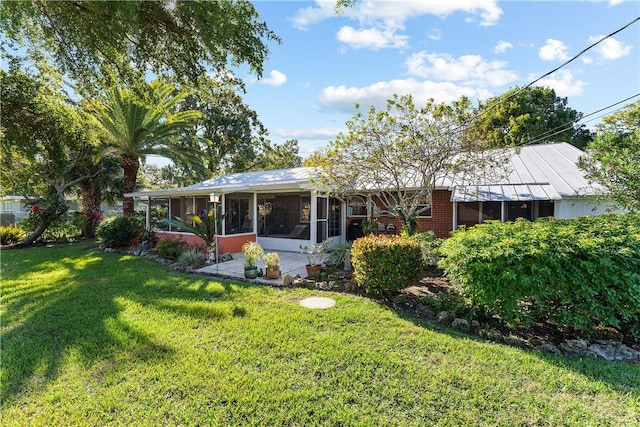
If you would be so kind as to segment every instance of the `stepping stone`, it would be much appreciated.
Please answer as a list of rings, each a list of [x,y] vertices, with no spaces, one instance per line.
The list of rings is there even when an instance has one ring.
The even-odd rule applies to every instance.
[[[326,309],[332,307],[336,304],[336,301],[330,298],[324,297],[310,297],[304,299],[300,301],[300,305],[307,308],[314,309]]]

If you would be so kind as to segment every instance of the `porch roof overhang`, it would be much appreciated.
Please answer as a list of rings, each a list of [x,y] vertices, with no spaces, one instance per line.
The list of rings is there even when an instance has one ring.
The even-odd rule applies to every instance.
[[[488,185],[476,185],[456,186],[452,188],[451,202],[478,202],[501,201],[520,201],[543,200],[559,200],[562,198],[559,192],[553,186],[548,183],[531,183],[527,184],[510,184]]]
[[[313,168],[294,168],[279,170],[250,172],[225,175],[185,187],[172,189],[141,191],[124,194],[128,197],[145,198],[180,197],[209,196],[213,191],[223,194],[239,192],[267,192],[276,191],[283,192],[321,190],[318,185],[312,182]]]

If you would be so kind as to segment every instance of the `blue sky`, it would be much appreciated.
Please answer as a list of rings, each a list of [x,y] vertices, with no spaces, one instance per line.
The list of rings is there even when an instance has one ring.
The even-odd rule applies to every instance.
[[[640,1],[512,1],[476,0],[362,1],[356,7],[336,16],[332,1],[254,1],[255,6],[270,28],[282,38],[282,45],[270,44],[271,55],[265,64],[263,79],[258,80],[244,68],[235,71],[247,84],[246,102],[255,110],[270,133],[271,140],[278,143],[294,138],[300,141],[300,154],[305,157],[335,137],[353,115],[356,101],[366,111],[371,103],[381,108],[393,93],[411,93],[416,101],[423,102],[432,97],[438,101],[449,102],[465,95],[475,100],[498,95],[517,85],[522,86],[555,68],[600,38],[622,27],[640,15]],[[539,83],[554,88],[559,96],[567,97],[569,108],[588,114],[640,92],[640,22],[637,22]],[[586,123],[591,127],[597,120]]]

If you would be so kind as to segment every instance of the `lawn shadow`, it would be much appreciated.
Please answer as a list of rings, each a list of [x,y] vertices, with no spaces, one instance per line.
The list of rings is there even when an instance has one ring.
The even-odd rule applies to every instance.
[[[507,344],[490,341],[476,335],[464,333],[439,324],[433,320],[425,319],[401,309],[392,307],[388,304],[379,303],[385,307],[395,313],[398,317],[411,322],[420,327],[449,336],[456,339],[463,339],[481,343],[486,343],[496,346],[496,351],[501,351],[509,349],[515,349],[536,358],[546,364],[569,370],[586,377],[593,381],[605,383],[618,392],[631,395],[636,399],[640,399],[640,365],[617,362],[611,362],[591,356],[583,357],[568,356],[548,353],[537,349],[513,347]],[[505,358],[510,357],[505,354]]]
[[[77,249],[71,255],[55,250],[45,254],[46,259],[35,259],[26,255],[30,262],[19,260],[9,269],[10,279],[16,282],[11,288],[3,290],[3,322],[0,337],[2,344],[2,389],[0,397],[4,403],[28,387],[36,385],[40,387],[56,378],[62,367],[63,360],[71,354],[85,366],[89,367],[99,360],[108,360],[114,355],[124,353],[133,360],[158,361],[173,357],[174,349],[155,342],[150,335],[122,319],[123,308],[121,301],[129,301],[163,311],[198,318],[220,319],[224,316],[244,315],[243,311],[229,308],[226,312],[213,306],[210,301],[222,299],[233,299],[234,286],[227,283],[212,287],[202,278],[186,276],[164,270],[151,261],[133,257],[99,252],[88,253]],[[62,273],[47,282],[47,286],[23,278],[27,275],[54,269]],[[126,364],[113,364],[114,369],[126,369]]]

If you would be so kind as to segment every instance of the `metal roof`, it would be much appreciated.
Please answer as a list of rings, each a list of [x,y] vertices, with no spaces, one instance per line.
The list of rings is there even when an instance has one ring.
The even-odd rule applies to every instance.
[[[558,200],[565,197],[596,194],[597,187],[589,183],[578,168],[577,163],[582,151],[568,143],[548,143],[545,144],[525,146],[510,150],[510,155],[504,176],[496,182],[488,182],[489,178],[463,179],[444,173],[438,181],[438,188],[447,188],[453,191],[451,201],[530,200]],[[307,167],[228,174],[185,187],[174,189],[135,192],[127,195],[136,197],[147,196],[154,197],[207,195],[214,191],[226,194],[232,192],[249,191],[286,191],[307,190],[315,188],[312,179],[315,175],[315,169]]]
[[[133,197],[148,196],[152,197],[183,196],[196,196],[207,195],[215,191],[220,193],[227,194],[232,192],[253,191],[268,191],[304,189],[309,189],[313,188],[311,180],[314,175],[314,168],[306,167],[295,168],[227,174],[185,187],[172,189],[160,190],[142,191],[126,194]]]
[[[505,178],[498,182],[477,182],[471,185],[456,184],[454,178],[450,187],[452,191],[451,200],[459,202],[486,201],[558,200],[567,197],[596,195],[597,187],[589,183],[577,165],[579,158],[584,152],[567,143],[549,143],[544,144],[525,146],[513,149],[506,169],[507,173]]]

